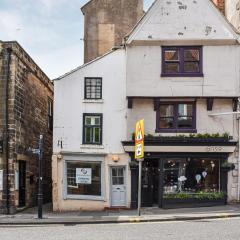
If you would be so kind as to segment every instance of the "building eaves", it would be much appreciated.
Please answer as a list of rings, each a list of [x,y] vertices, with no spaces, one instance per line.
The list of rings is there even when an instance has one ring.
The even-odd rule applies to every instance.
[[[84,8],[94,1],[95,0],[91,0],[89,1],[80,8],[83,14],[84,14]]]
[[[108,55],[109,55],[118,50],[121,49],[120,47],[119,49],[115,49],[110,51],[103,55],[98,57],[98,58],[93,59],[93,60],[78,67],[70,71],[55,79],[53,79],[53,81],[57,81],[62,79],[71,74],[92,64],[100,60]]]

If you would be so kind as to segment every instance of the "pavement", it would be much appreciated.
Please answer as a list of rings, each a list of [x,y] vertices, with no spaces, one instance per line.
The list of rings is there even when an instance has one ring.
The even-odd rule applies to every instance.
[[[99,212],[65,212],[61,213],[52,211],[52,206],[49,204],[44,205],[43,212],[43,219],[37,219],[37,208],[33,208],[24,210],[14,215],[0,215],[0,225],[18,225],[63,224],[95,224],[118,223],[129,223],[152,222],[189,221],[205,219],[209,219],[232,218],[240,217],[240,204],[222,206],[210,207],[196,208],[174,209],[170,209],[166,210],[155,207],[151,208],[141,208],[141,216],[138,216],[136,210],[124,210],[116,209],[107,210]]]

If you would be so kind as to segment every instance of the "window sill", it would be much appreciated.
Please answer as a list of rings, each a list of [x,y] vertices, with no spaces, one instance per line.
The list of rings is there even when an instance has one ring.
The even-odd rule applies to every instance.
[[[197,133],[197,129],[156,129],[155,132],[158,133]]]
[[[191,77],[189,78],[194,77],[204,77],[204,74],[200,73],[198,73],[184,74],[186,73],[180,74],[181,73],[177,74],[167,74],[163,73],[162,72],[161,77]]]
[[[83,99],[83,101],[81,102],[86,103],[100,103],[98,104],[104,103],[104,100],[102,99]]]
[[[81,195],[67,195],[65,199],[66,200],[84,200],[99,201],[105,201],[103,196],[97,196]]]
[[[82,149],[104,149],[104,146],[102,145],[97,145],[91,144],[93,145],[89,144],[84,144],[79,147]]]

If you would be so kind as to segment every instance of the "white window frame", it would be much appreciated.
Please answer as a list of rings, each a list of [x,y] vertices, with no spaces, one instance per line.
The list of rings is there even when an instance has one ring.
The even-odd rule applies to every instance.
[[[68,155],[64,156],[64,160],[63,177],[63,194],[64,200],[70,199],[81,200],[90,200],[101,201],[105,201],[105,172],[104,159],[104,155],[82,154],[76,154],[71,155]],[[85,163],[90,162],[94,162],[101,163],[101,196],[87,195],[72,195],[67,193],[67,163],[75,163],[77,162],[83,162]]]

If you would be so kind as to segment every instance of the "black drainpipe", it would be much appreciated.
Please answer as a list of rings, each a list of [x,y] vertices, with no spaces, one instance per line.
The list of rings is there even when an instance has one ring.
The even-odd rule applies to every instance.
[[[9,119],[9,102],[8,104],[9,98],[9,89],[10,73],[11,55],[12,50],[11,48],[7,48],[6,51],[7,55],[5,59],[6,59],[7,63],[6,74],[5,93],[5,148],[6,166],[6,177],[7,175],[6,182],[6,200],[7,214],[10,214],[10,200],[9,177],[9,129],[8,125]]]

